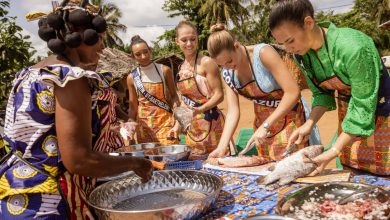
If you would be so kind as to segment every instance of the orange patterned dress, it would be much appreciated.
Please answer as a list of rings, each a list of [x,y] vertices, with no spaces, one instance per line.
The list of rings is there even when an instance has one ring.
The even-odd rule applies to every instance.
[[[207,158],[208,154],[216,148],[222,135],[224,124],[224,114],[216,107],[200,114],[195,115],[193,119],[190,127],[186,135],[186,142],[192,149],[191,159],[203,159]],[[195,69],[192,67],[184,67],[182,66],[177,76],[178,79],[176,83],[178,90],[180,93],[183,101],[189,108],[201,106],[209,100],[210,93],[205,95],[206,91],[201,91],[199,84],[195,77],[203,78],[202,82],[207,84],[206,78],[197,74]]]
[[[153,63],[157,72],[161,78],[161,82],[142,82],[140,68],[137,68],[132,74],[138,94],[138,116],[137,121],[139,125],[136,133],[137,143],[159,142],[162,145],[168,145],[177,144],[178,140],[171,140],[168,138],[170,129],[174,126],[174,120],[171,108],[168,104],[165,94],[165,87],[162,73],[162,69],[158,69],[156,64]]]

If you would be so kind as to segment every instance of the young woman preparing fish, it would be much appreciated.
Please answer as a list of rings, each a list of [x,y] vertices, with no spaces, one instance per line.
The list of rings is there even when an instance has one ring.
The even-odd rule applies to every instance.
[[[239,102],[238,97],[240,95],[254,102],[254,108],[256,117],[254,123],[254,128],[255,132],[242,153],[244,153],[250,149],[252,144],[256,144],[259,156],[263,157],[270,160],[280,160],[285,152],[288,139],[293,130],[302,125],[305,120],[304,106],[300,100],[300,91],[297,83],[293,78],[289,71],[277,52],[270,45],[264,44],[260,44],[253,46],[244,46],[239,42],[227,31],[225,26],[221,24],[217,24],[212,27],[212,33],[208,40],[208,49],[211,57],[215,60],[217,64],[223,67],[222,74],[226,85],[226,94],[228,105],[228,111],[223,134],[217,149],[209,155],[212,157],[221,157],[225,155],[229,141],[236,129],[240,114]],[[298,150],[308,145],[308,140],[299,144],[294,150]]]
[[[336,109],[336,99],[339,115],[339,135],[332,148],[312,160],[319,167],[311,174],[314,175],[322,171],[330,161],[340,154],[341,161],[344,165],[382,175],[390,175],[390,130],[389,126],[390,98],[390,79],[389,74],[382,64],[377,50],[372,39],[360,31],[348,28],[339,28],[329,22],[325,22],[317,24],[314,18],[314,10],[309,0],[287,0],[276,3],[273,7],[270,16],[269,25],[275,39],[286,47],[290,52],[295,53],[296,62],[304,73],[309,86],[313,94],[312,111],[308,120],[291,135],[289,143],[301,144],[303,139],[311,133],[313,127],[326,111]]]

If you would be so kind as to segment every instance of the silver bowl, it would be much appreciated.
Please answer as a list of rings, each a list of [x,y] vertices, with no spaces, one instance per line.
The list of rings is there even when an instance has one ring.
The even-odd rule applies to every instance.
[[[330,183],[321,183],[312,185],[304,188],[282,199],[278,204],[276,208],[276,212],[281,215],[290,217],[295,218],[294,211],[290,208],[301,208],[303,204],[306,200],[310,200],[310,198],[314,198],[319,200],[316,202],[322,202],[325,200],[326,194],[331,194],[335,197],[331,200],[336,200],[360,190],[372,187],[372,185],[363,184],[359,183],[345,182],[334,182]],[[378,187],[376,193],[374,193],[375,198],[382,203],[384,203],[390,200],[390,193]]]
[[[189,170],[168,170],[164,171],[155,171],[152,178],[148,183],[142,183],[139,177],[134,174],[123,179],[111,181],[97,187],[88,197],[88,204],[93,207],[98,218],[103,220],[108,219],[114,220],[118,219],[195,219],[209,208],[215,201],[223,185],[223,180],[217,175],[201,171]]]
[[[121,179],[128,176],[132,175],[135,173],[132,171],[128,171],[124,172],[120,174],[112,176],[103,177],[99,178],[97,178],[97,182],[100,183],[102,183],[114,180]]]
[[[123,147],[122,147],[111,153],[110,154],[110,155],[115,156],[136,156],[143,157],[147,154],[156,154],[158,151],[158,147],[161,145],[158,143],[143,143],[139,144],[136,144]]]
[[[190,154],[191,150],[188,145],[171,145],[167,146],[162,146],[158,148],[156,154],[147,154],[145,153],[148,159],[161,162],[161,161],[166,162],[170,162],[183,160],[187,160]]]

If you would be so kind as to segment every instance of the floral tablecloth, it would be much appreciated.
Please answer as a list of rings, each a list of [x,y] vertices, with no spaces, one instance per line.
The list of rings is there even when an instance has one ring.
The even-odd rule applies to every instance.
[[[275,208],[279,200],[292,193],[309,185],[307,184],[299,184],[295,183],[284,186],[271,191],[259,187],[255,180],[260,176],[250,175],[244,175],[237,173],[215,170],[207,169],[206,171],[213,173],[221,177],[224,181],[224,185],[216,202],[201,219],[215,219],[225,217],[232,219],[242,219],[242,218],[259,214],[271,214],[275,213]],[[351,177],[350,182],[362,183],[380,186],[385,190],[390,191],[390,178],[380,177],[364,174],[366,175],[355,175]]]

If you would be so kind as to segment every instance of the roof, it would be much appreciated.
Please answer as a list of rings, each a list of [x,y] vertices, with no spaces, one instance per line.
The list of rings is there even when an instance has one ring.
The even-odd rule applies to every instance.
[[[174,75],[176,75],[178,71],[179,66],[180,66],[183,61],[183,59],[175,54],[170,54],[166,55],[156,58],[154,61],[157,63],[165,65],[169,67],[173,70]]]
[[[112,48],[105,48],[102,53],[99,60],[97,68],[97,72],[104,72],[106,71],[111,72],[115,79],[126,77],[131,71],[133,69],[137,66],[136,65],[135,61],[131,58],[130,54],[128,54],[120,50]]]

